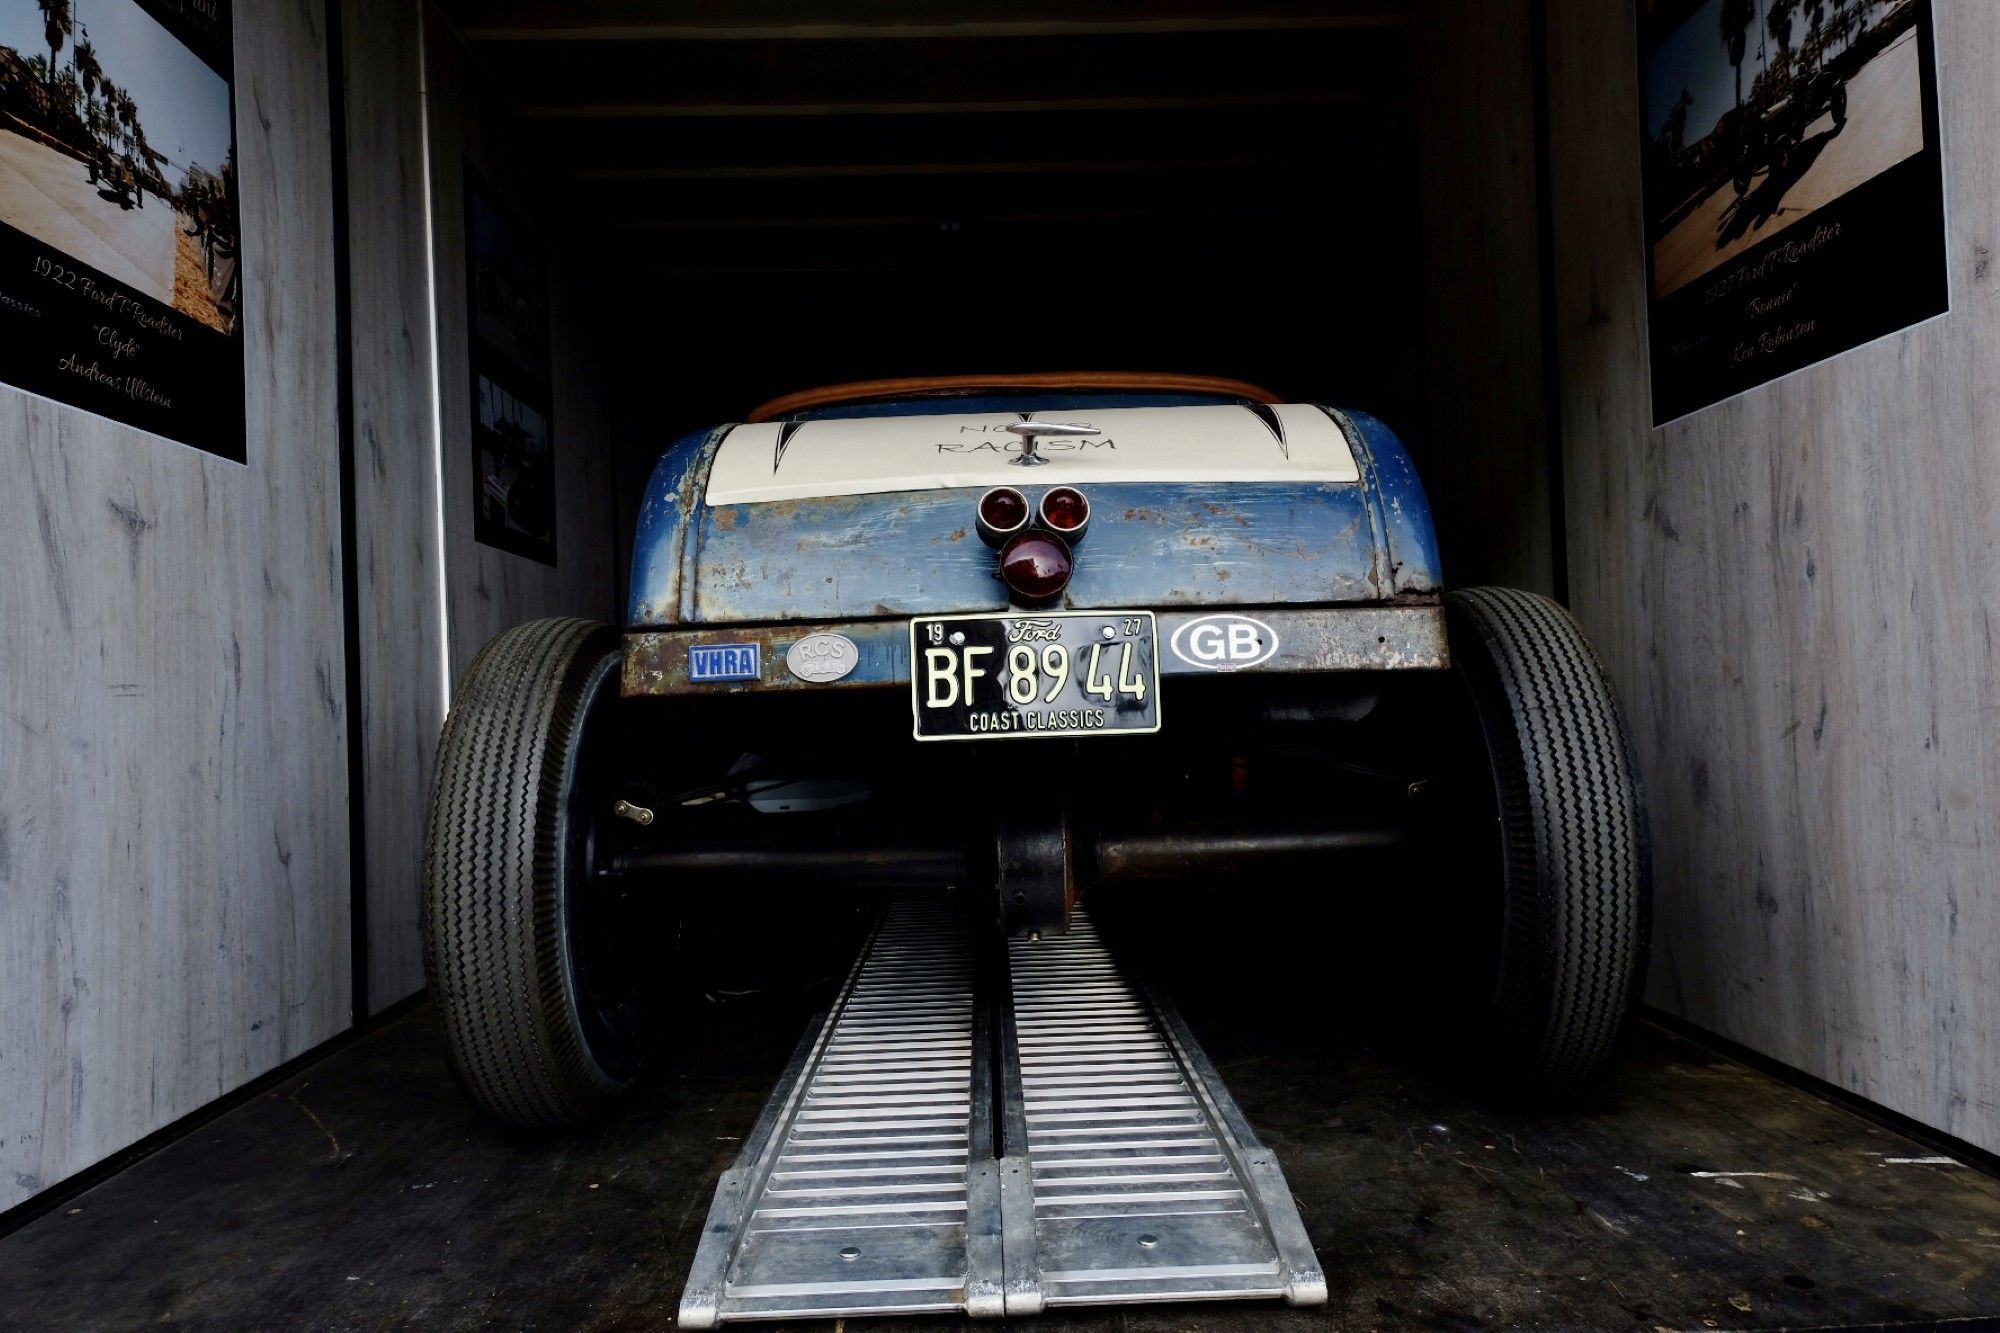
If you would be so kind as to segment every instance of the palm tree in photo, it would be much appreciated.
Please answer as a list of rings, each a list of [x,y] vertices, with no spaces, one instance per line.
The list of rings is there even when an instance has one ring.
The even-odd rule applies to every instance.
[[[1774,0],[1767,14],[1767,27],[1783,53],[1789,54],[1796,10],[1800,0]]]
[[[74,116],[81,95],[80,90],[74,71],[68,68],[60,68],[55,71],[51,81],[50,90],[53,103]]]
[[[44,36],[50,49],[49,68],[52,76],[56,68],[60,50],[64,42],[74,31],[73,15],[70,0],[37,0],[44,18]]]
[[[137,108],[131,97],[123,88],[108,86],[107,97],[126,149],[130,151],[137,120]]]
[[[1735,105],[1740,112],[1742,105],[1741,67],[1746,53],[1748,32],[1756,16],[1752,0],[1723,0],[1720,13],[1720,31],[1730,61],[1735,72]]]
[[[103,99],[96,97],[88,97],[85,104],[84,121],[93,145],[93,150],[88,165],[90,184],[97,184],[109,118]]]
[[[93,97],[102,78],[103,72],[93,44],[86,38],[79,41],[73,50],[73,64],[85,97]]]
[[[1788,87],[1792,72],[1792,37],[1799,0],[1773,0],[1766,14],[1766,25],[1770,35],[1778,45],[1779,55],[1774,64],[1777,71],[1775,77],[1782,97],[1784,88]]]

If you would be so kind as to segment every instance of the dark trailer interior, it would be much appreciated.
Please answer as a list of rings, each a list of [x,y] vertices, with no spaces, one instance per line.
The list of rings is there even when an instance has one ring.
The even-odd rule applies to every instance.
[[[670,424],[706,422],[809,383],[956,372],[1176,366],[1351,392],[1391,384],[1405,413],[1416,400],[1404,360],[1418,338],[1415,138],[1407,28],[1390,22],[1327,23],[1323,14],[1231,21],[1146,14],[1100,23],[1031,6],[942,24],[913,6],[900,32],[887,15],[859,27],[821,23],[810,40],[772,42],[741,21],[694,42],[640,28],[607,40],[590,27],[523,32],[469,4],[454,11],[474,67],[519,120],[522,150],[549,165],[563,233],[589,250],[591,267],[629,291],[635,349],[705,385],[706,401],[674,400]]]
[[[0,731],[0,1156],[0,1327],[664,1327],[722,1267],[747,1283],[759,1245],[710,1217],[807,1055],[799,1046],[891,925],[881,848],[924,883],[994,874],[960,835],[1001,800],[1039,811],[1054,749],[907,746],[909,692],[877,689],[837,715],[795,698],[756,717],[680,700],[622,737],[663,757],[834,753],[905,804],[840,826],[844,858],[746,819],[732,857],[619,844],[630,869],[699,866],[653,927],[618,936],[635,967],[670,949],[685,1017],[663,1059],[601,1124],[560,1138],[498,1127],[454,1080],[446,980],[426,971],[424,908],[440,736],[484,645],[519,624],[566,616],[624,628],[646,483],[669,444],[798,390],[848,381],[1085,371],[1213,375],[1380,418],[1405,444],[1430,500],[1446,587],[1518,587],[1567,607],[1630,722],[1619,750],[1643,777],[1653,890],[1644,995],[1610,1074],[1567,1101],[1491,1095],[1468,1043],[1464,865],[1493,850],[1411,822],[1410,737],[1463,761],[1424,689],[1182,691],[1184,726],[1123,775],[1077,742],[1060,780],[1111,781],[1090,855],[1119,869],[1092,888],[1077,971],[1154,1017],[1144,1070],[1177,1069],[1235,1175],[1275,1247],[1308,1243],[1327,1302],[1105,1305],[1039,1314],[1047,1328],[1926,1328],[2000,1321],[2000,1017],[1990,848],[2000,844],[1992,562],[2000,162],[1992,120],[2000,11],[1958,0],[879,0],[224,0],[241,247],[242,458],[188,448],[8,373],[52,338],[1,340]],[[1691,390],[1661,379],[1664,242],[1696,270],[1793,243],[1869,288],[1841,320],[1878,316],[1913,247],[1938,271],[1922,316],[1686,411]],[[136,166],[85,162],[46,142],[44,81],[87,105],[79,46],[115,60],[112,26],[176,0],[41,3],[0,33],[0,239],[12,239],[40,149],[102,189],[106,236],[182,215]],[[1870,219],[1938,221],[1923,246],[1841,251],[1819,219],[1837,173],[1888,142],[1889,71],[1907,74],[1909,154],[1869,186]],[[1239,853],[1211,807],[1304,823],[1336,799],[1373,822],[1200,873],[1194,857]],[[1244,763],[1272,728],[1306,716],[1368,749]],[[1646,84],[1655,38],[1682,21],[1704,70],[1679,103]],[[968,1091],[968,1138],[1004,1143],[1011,1085]],[[1010,1019],[983,998],[965,1041],[1006,1078]],[[995,931],[966,975],[987,986],[1016,964]],[[961,1327],[865,1313],[816,1327]],[[1678,196],[1663,214],[1644,186],[1664,160]],[[897,768],[906,749],[958,751],[938,769]],[[1942,160],[1939,198],[1903,184]],[[934,1308],[1008,1309],[954,1290]]]
[[[1280,393],[1364,409],[1392,424],[1418,452],[1455,568],[1551,580],[1526,25],[1476,31],[1450,4],[1269,4],[1223,15],[1192,6],[1007,6],[942,14],[920,5],[835,15],[776,5],[692,13],[447,3],[452,64],[531,186],[560,266],[602,294],[596,311],[631,424],[615,435],[620,497],[630,501],[664,441],[806,386],[876,378],[1064,370],[1165,370],[1239,377]],[[1426,446],[1474,421],[1486,407],[1478,458]]]

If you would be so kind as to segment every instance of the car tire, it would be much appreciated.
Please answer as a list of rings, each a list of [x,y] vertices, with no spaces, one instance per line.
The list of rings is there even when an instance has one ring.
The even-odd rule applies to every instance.
[[[1836,131],[1844,128],[1848,115],[1848,95],[1844,82],[1836,83],[1831,96],[1831,118]]]
[[[423,896],[423,931],[427,980],[446,1029],[453,1069],[473,1102],[505,1124],[540,1131],[573,1127],[591,1120],[641,1073],[658,1042],[657,987],[649,979],[611,987],[595,950],[612,947],[594,907],[593,826],[605,773],[602,749],[615,741],[620,656],[618,636],[606,625],[577,618],[525,623],[494,638],[475,658],[456,691],[441,739],[428,825]]]
[[[1557,1095],[1576,1090],[1604,1070],[1642,989],[1650,935],[1650,863],[1643,796],[1622,713],[1599,661],[1570,613],[1546,597],[1511,589],[1474,588],[1445,595],[1451,658],[1476,722],[1460,779],[1471,809],[1493,836],[1463,839],[1458,866],[1470,894],[1464,960],[1476,1011],[1474,1050],[1503,1091],[1531,1096]]]
[[[1764,157],[1765,146],[1761,141],[1761,137],[1753,133],[1746,133],[1740,143],[1734,168],[1733,181],[1737,195],[1741,196],[1748,193],[1756,177],[1759,161]]]

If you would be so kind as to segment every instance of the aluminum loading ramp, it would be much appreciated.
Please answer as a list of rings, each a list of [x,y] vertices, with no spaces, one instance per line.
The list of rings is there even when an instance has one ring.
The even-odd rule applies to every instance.
[[[1325,1282],[1275,1158],[1257,1140],[1205,1056],[1165,1000],[1124,977],[1080,909],[1067,935],[991,948],[948,899],[908,896],[890,907],[828,1015],[802,1044],[713,1200],[679,1314],[683,1328],[737,1320],[960,1311],[979,1316],[1028,1315],[1052,1305],[1281,1297],[1296,1305],[1325,1302]]]

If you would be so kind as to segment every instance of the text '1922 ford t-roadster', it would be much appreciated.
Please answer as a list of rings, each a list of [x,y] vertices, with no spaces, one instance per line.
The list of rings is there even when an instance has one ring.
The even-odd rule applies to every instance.
[[[1518,590],[1444,587],[1425,494],[1398,439],[1368,415],[1282,401],[1238,381],[1159,376],[1032,376],[865,385],[801,394],[667,448],[640,508],[625,631],[582,620],[541,620],[498,635],[463,674],[442,740],[428,842],[425,916],[429,974],[460,1078],[478,1105],[509,1124],[553,1129],[583,1122],[634,1081],[670,1029],[675,905],[788,885],[822,895],[901,889],[873,947],[721,1193],[683,1321],[892,1308],[1030,1312],[1046,1302],[1256,1294],[1325,1298],[1282,1181],[1183,1030],[1108,964],[1082,899],[1101,887],[1190,878],[1237,885],[1240,908],[1325,891],[1349,856],[1394,856],[1434,903],[1436,986],[1462,996],[1466,1051],[1514,1092],[1566,1091],[1603,1067],[1643,974],[1649,908],[1644,812],[1618,705],[1576,623],[1557,603]],[[1011,1003],[990,1009],[976,983],[995,954],[1012,977]],[[948,885],[971,912],[928,913]]]

